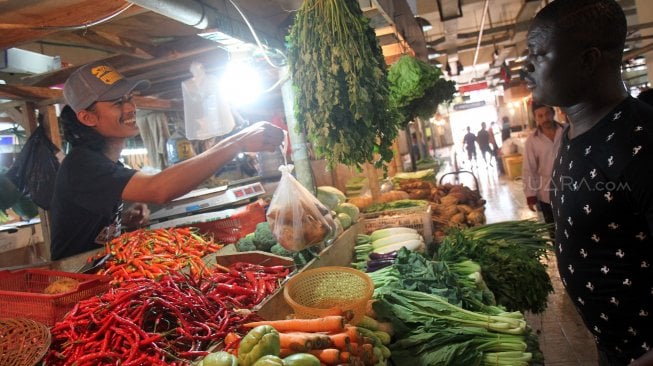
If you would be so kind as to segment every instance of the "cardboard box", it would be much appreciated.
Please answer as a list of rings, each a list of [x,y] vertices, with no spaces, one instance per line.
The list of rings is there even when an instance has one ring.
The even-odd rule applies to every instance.
[[[523,156],[520,154],[513,154],[515,155],[510,155],[502,157],[504,169],[508,178],[513,179],[520,179],[522,175],[522,168]]]

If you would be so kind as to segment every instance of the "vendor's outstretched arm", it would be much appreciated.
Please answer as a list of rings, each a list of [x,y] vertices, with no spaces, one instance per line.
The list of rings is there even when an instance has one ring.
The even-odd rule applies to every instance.
[[[127,201],[163,204],[192,190],[231,160],[240,152],[274,151],[281,143],[284,137],[283,131],[267,122],[259,122],[242,130],[235,134],[224,139],[206,151],[192,158],[165,169],[159,173],[152,175],[138,172],[130,179],[122,193],[122,199]]]

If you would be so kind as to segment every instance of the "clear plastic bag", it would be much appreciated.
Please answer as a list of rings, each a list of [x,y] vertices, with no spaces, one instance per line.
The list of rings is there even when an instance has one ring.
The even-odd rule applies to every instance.
[[[280,244],[289,251],[299,251],[312,246],[317,245],[328,239],[336,228],[335,223],[328,208],[318,201],[316,197],[296,180],[291,173],[294,166],[290,164],[279,167],[282,174],[279,183],[268,208],[267,217],[272,233]]]

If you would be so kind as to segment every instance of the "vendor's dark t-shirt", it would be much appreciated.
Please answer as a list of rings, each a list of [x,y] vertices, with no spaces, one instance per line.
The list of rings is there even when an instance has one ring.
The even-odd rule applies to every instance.
[[[627,98],[589,131],[571,140],[567,136],[568,128],[564,134],[560,151],[554,165],[551,197],[556,227],[556,252],[561,279],[587,327],[593,334],[600,349],[621,359],[626,364],[648,351],[653,345],[653,229],[653,109],[632,98]]]
[[[51,251],[52,259],[56,260],[98,248],[107,241],[119,235],[121,230],[122,192],[127,183],[136,171],[124,167],[121,163],[112,161],[103,154],[83,147],[75,147],[65,158],[57,174],[51,210]]]

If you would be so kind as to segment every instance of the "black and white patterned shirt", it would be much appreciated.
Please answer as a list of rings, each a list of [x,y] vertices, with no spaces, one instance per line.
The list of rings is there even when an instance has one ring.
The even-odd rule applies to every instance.
[[[556,253],[562,281],[587,326],[594,336],[599,348],[622,357],[625,364],[653,348],[653,234],[653,122],[653,108],[633,98],[626,99],[589,131],[571,140],[565,130],[559,153],[554,165],[551,196],[556,228]]]

